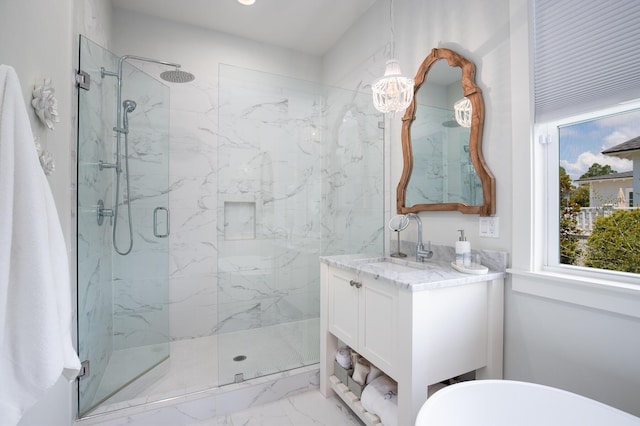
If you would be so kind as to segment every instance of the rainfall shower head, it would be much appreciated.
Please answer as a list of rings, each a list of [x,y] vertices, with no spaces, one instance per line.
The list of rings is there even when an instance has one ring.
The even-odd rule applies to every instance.
[[[168,82],[175,83],[186,83],[194,80],[195,76],[188,72],[176,68],[175,70],[165,71],[160,74],[160,78]]]
[[[168,82],[175,83],[184,83],[192,81],[196,78],[194,75],[188,72],[180,70],[181,65],[177,63],[168,62],[155,59],[142,57],[133,55],[125,55],[120,57],[119,62],[118,73],[105,70],[103,66],[101,69],[101,77],[110,76],[117,77],[119,85],[121,85],[123,64],[125,61],[134,60],[153,63],[175,67],[175,70],[167,71],[161,73],[160,78]]]

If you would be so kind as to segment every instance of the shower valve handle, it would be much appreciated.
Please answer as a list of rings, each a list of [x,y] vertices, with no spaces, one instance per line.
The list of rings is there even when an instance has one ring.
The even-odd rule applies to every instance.
[[[102,200],[99,200],[97,204],[97,221],[99,226],[101,226],[102,225],[104,221],[104,217],[109,217],[111,227],[113,224],[114,210],[112,209],[108,209],[104,208],[104,204]]]
[[[99,170],[109,169],[112,168],[116,169],[117,172],[120,172],[120,167],[119,162],[114,163],[110,163],[104,162],[101,160],[98,162]]]

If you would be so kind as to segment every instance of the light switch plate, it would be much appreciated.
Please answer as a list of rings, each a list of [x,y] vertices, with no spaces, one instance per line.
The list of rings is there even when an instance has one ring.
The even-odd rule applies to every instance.
[[[499,217],[481,217],[479,220],[479,237],[495,238],[499,238]]]

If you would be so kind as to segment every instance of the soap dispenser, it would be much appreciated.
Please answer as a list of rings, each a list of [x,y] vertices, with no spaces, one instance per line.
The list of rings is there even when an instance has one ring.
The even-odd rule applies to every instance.
[[[455,262],[457,266],[471,266],[471,251],[470,242],[466,240],[466,238],[464,235],[464,230],[460,229],[458,231],[460,234],[459,239],[455,244],[455,256],[456,254]]]

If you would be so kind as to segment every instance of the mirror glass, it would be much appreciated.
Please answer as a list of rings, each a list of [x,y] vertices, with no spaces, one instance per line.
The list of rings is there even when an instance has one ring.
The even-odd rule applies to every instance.
[[[398,213],[404,213],[433,210],[456,210],[466,213],[489,215],[495,213],[494,180],[483,160],[481,150],[482,130],[484,119],[484,106],[480,89],[475,84],[475,65],[449,49],[433,49],[418,71],[415,80],[415,98],[403,117],[402,142],[403,146],[404,168],[398,188]]]
[[[429,77],[417,95],[416,118],[411,127],[412,142],[411,147],[411,154],[413,158],[413,169],[406,190],[406,205],[449,203],[462,203],[472,205],[482,204],[482,188],[480,180],[471,162],[469,151],[470,128],[460,125],[455,118],[454,104],[464,98],[462,86],[462,72],[460,68],[449,66],[446,61],[441,60],[436,62],[429,72]]]

